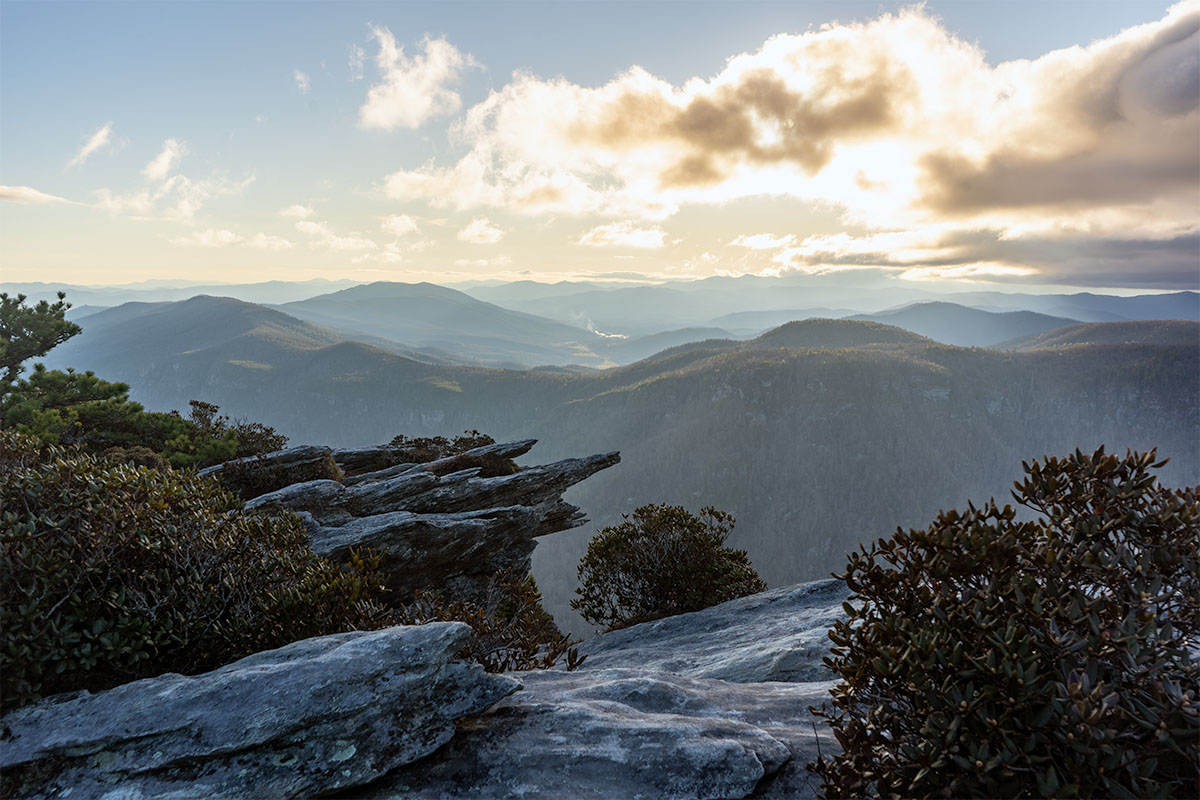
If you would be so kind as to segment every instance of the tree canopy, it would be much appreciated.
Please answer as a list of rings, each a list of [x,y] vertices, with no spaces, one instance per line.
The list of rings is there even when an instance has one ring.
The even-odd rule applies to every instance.
[[[43,300],[33,306],[25,305],[26,296],[21,293],[12,298],[6,293],[0,293],[0,367],[3,371],[0,381],[5,389],[14,383],[22,370],[22,363],[29,359],[44,355],[53,348],[81,332],[81,327],[65,319],[65,313],[71,306],[65,300],[65,293],[57,292],[58,301],[53,303]]]

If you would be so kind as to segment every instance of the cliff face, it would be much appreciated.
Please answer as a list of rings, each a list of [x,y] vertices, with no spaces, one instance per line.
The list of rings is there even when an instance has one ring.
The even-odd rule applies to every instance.
[[[830,685],[820,661],[827,649],[824,637],[848,593],[838,581],[824,581],[774,591],[597,637],[582,647],[588,658],[581,668],[492,675],[454,659],[470,631],[460,622],[328,635],[252,656],[201,676],[164,675],[101,692],[52,697],[0,717],[0,760],[6,797],[306,797],[339,793],[346,797],[737,797],[814,797],[815,785],[803,764],[838,745],[808,706],[821,704]],[[298,448],[223,469],[304,475],[308,465],[333,458],[343,477],[296,482],[250,500],[249,507],[291,509],[307,520],[314,550],[337,559],[364,545],[383,552],[389,586],[402,597],[425,587],[470,598],[497,568],[527,570],[536,537],[583,523],[583,514],[560,498],[564,489],[619,461],[616,452],[519,469],[510,461],[533,447],[532,440],[493,445],[440,461],[406,464],[398,448]]]

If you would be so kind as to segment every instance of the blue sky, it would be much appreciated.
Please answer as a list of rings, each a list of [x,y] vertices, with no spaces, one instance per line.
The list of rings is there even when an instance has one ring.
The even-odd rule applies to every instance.
[[[30,3],[5,1],[0,7],[0,169],[4,279],[112,283],[153,278],[255,280],[321,277],[400,280],[533,277],[546,280],[632,270],[660,278],[789,271],[872,270],[903,279],[1121,288],[1196,288],[1197,166],[1197,6],[1158,2],[742,3]],[[793,105],[770,109],[746,89],[755,74],[776,77]],[[1108,84],[1124,119],[1114,124],[1086,94]],[[743,143],[717,137],[747,126],[762,125]],[[824,99],[847,96],[830,122]],[[379,60],[389,41],[399,50],[389,67]],[[1012,200],[1027,180],[1032,201]]]

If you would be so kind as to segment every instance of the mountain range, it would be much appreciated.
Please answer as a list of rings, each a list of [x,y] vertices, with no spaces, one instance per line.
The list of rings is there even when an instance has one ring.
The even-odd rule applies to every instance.
[[[773,585],[821,577],[840,567],[845,552],[900,525],[922,525],[939,509],[1006,494],[1024,459],[1104,444],[1117,451],[1155,447],[1172,459],[1165,476],[1179,485],[1200,482],[1200,326],[1193,322],[1072,325],[1004,350],[952,347],[903,329],[871,321],[815,320],[793,322],[746,341],[716,338],[679,344],[631,364],[601,370],[565,367],[517,370],[435,362],[419,352],[395,353],[272,309],[224,298],[198,297],[180,303],[130,305],[84,317],[84,332],[50,353],[48,366],[93,369],[104,378],[131,383],[133,397],[153,409],[185,408],[191,398],[218,403],[225,413],[273,425],[296,442],[351,446],[386,441],[395,435],[448,435],[475,428],[503,438],[539,438],[539,456],[557,458],[580,452],[623,451],[622,464],[574,489],[567,499],[585,509],[599,527],[648,502],[718,506],[739,519],[731,544],[747,549],[760,572]],[[535,553],[535,569],[552,611],[574,629],[567,607],[577,561],[594,528],[547,537]]]

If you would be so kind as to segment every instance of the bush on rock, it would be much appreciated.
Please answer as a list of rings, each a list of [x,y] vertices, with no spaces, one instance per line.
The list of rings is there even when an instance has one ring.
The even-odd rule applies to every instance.
[[[842,680],[832,692],[830,722],[844,751],[814,765],[828,797],[1196,797],[1200,792],[1200,673],[1194,653],[1200,642],[1200,487],[1168,489],[1157,483],[1155,453],[1129,453],[1121,459],[1101,449],[1028,464],[1013,497],[1037,516],[1023,522],[1011,506],[986,505],[941,513],[926,530],[901,531],[851,556],[844,578],[854,594],[830,636],[836,647],[827,663]]]
[[[415,625],[444,621],[465,621],[472,629],[472,636],[460,656],[481,664],[486,671],[494,673],[552,668],[561,664],[569,671],[582,664],[586,657],[579,656],[572,640],[561,632],[543,606],[541,594],[533,577],[502,571],[492,576],[481,601],[448,600],[439,592],[418,592],[411,603],[397,611],[397,623]]]
[[[719,603],[766,590],[767,586],[749,562],[746,552],[723,546],[734,524],[733,516],[709,507],[702,510],[698,518],[680,506],[646,505],[623,517],[621,524],[604,528],[592,539],[578,568],[579,596],[570,603],[589,623],[606,626],[611,630],[663,617],[699,610]]]
[[[376,600],[383,593],[370,561],[359,558],[349,569],[341,568],[312,554],[302,522],[293,515],[244,514],[238,500],[210,480],[168,468],[156,469],[101,458],[42,442],[11,430],[0,430],[0,656],[0,688],[5,709],[54,693],[79,689],[98,689],[165,672],[197,673],[250,654],[314,635],[391,625],[390,616]]]

